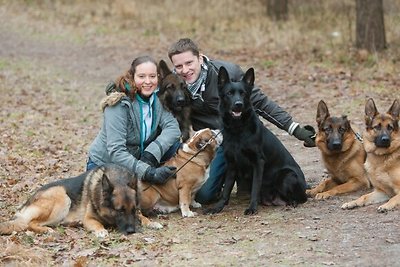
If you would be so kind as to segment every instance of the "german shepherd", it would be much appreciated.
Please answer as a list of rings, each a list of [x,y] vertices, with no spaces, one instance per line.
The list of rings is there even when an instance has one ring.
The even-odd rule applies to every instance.
[[[364,136],[364,146],[367,153],[366,168],[372,183],[374,190],[370,193],[362,196],[356,200],[341,205],[343,209],[348,209],[388,201],[377,208],[379,212],[384,212],[395,209],[400,203],[400,139],[399,122],[400,104],[397,98],[386,113],[379,113],[372,98],[367,100],[365,108],[365,118],[366,130]]]
[[[178,168],[176,175],[176,179],[169,179],[166,184],[161,185],[151,184],[141,181],[139,182],[140,194],[140,205],[144,214],[153,209],[163,213],[168,213],[176,211],[180,208],[182,217],[192,217],[197,214],[190,210],[190,206],[196,208],[200,208],[201,204],[196,202],[194,199],[196,193],[206,181],[208,174],[207,170],[211,162],[214,157],[216,148],[220,142],[220,138],[218,138],[218,132],[206,128],[198,131],[179,149],[176,155],[164,164],[168,166],[174,166]],[[149,221],[142,217],[142,224],[148,227]]]
[[[59,180],[43,186],[34,193],[16,214],[13,220],[7,221],[0,224],[0,234],[10,234],[15,231],[31,230],[38,233],[50,232],[55,231],[50,226],[60,224],[70,224],[83,223],[83,225],[88,231],[92,231],[97,237],[106,237],[108,233],[104,226],[116,227],[121,233],[128,234],[136,232],[138,196],[137,193],[137,178],[125,168],[113,164],[109,164],[86,172],[76,177]]]
[[[366,155],[363,145],[357,134],[353,130],[347,116],[335,117],[331,116],[325,102],[321,100],[318,105],[316,120],[318,127],[318,132],[316,138],[316,144],[320,151],[323,162],[330,175],[330,177],[322,181],[319,185],[312,189],[306,191],[307,195],[316,199],[325,199],[335,195],[353,192],[360,189],[371,187],[364,167]]]
[[[282,203],[292,205],[296,205],[307,201],[305,176],[299,166],[277,137],[264,126],[253,109],[250,98],[254,85],[254,68],[249,68],[240,82],[232,82],[226,69],[222,66],[219,71],[218,80],[220,103],[220,108],[223,124],[223,145],[226,164],[225,184],[222,193],[222,197],[213,208],[208,209],[205,213],[219,213],[228,202],[236,179],[239,184],[247,183],[251,189],[251,198],[249,207],[245,210],[244,215],[256,214],[259,200],[264,204],[277,204]]]
[[[159,70],[161,79],[160,84],[159,90],[157,94],[164,108],[172,113],[177,120],[182,134],[182,142],[186,142],[189,138],[191,129],[190,113],[191,115],[190,101],[190,97],[185,81],[178,75],[172,72],[164,60],[159,61]]]

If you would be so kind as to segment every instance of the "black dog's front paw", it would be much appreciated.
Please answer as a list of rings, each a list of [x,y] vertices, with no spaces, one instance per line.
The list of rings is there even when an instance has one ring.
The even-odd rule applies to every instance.
[[[257,210],[256,208],[252,208],[251,207],[247,208],[244,212],[244,215],[253,215],[257,214]]]
[[[204,214],[215,214],[221,212],[223,209],[224,205],[220,206],[222,205],[217,205],[211,208],[206,209],[204,212]]]

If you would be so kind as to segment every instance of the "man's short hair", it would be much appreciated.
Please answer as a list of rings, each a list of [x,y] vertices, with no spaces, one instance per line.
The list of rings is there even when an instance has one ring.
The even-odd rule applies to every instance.
[[[170,47],[168,51],[168,56],[172,61],[172,56],[183,53],[184,52],[191,51],[195,56],[199,57],[200,55],[200,51],[197,45],[189,38],[181,38]]]

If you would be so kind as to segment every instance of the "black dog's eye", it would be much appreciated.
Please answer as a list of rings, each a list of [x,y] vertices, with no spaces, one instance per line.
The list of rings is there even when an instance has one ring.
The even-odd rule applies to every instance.
[[[226,95],[228,96],[232,96],[233,94],[233,92],[232,91],[228,91]]]

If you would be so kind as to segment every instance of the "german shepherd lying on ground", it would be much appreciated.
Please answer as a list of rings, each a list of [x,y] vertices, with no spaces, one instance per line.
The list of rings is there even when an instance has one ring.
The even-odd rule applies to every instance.
[[[83,225],[88,231],[92,231],[97,237],[106,237],[108,233],[104,226],[116,227],[121,232],[125,234],[134,233],[136,230],[137,216],[136,212],[138,203],[137,186],[137,178],[126,169],[116,165],[111,164],[95,168],[76,177],[59,180],[43,186],[34,193],[16,214],[14,219],[0,224],[0,234],[10,234],[15,231],[31,230],[38,233],[50,232],[55,231],[50,226],[60,224],[70,224],[83,223]]]
[[[225,184],[222,193],[222,197],[213,208],[207,209],[206,213],[219,213],[227,203],[236,180],[241,184],[241,180],[251,185],[251,198],[249,207],[245,210],[244,215],[256,214],[259,200],[264,204],[278,204],[283,203],[293,205],[307,201],[305,177],[299,166],[277,137],[264,126],[256,114],[251,104],[250,97],[254,84],[254,68],[249,68],[240,82],[232,82],[225,67],[221,67],[219,71],[218,82],[220,101],[220,109],[223,122],[223,145],[226,164]]]
[[[182,142],[186,142],[189,138],[191,129],[190,112],[191,114],[190,101],[190,97],[185,81],[178,75],[172,72],[168,67],[165,61],[161,60],[159,63],[159,70],[161,78],[159,90],[157,94],[159,98],[165,109],[171,112],[177,120],[182,134]]]
[[[308,196],[318,199],[325,199],[340,194],[352,192],[362,188],[368,188],[370,185],[364,166],[366,155],[362,142],[356,138],[358,137],[353,130],[347,116],[336,117],[330,116],[328,108],[325,102],[321,100],[318,105],[316,119],[318,127],[318,132],[316,138],[316,144],[321,153],[322,159],[325,166],[329,173],[330,177],[322,181],[319,185],[312,189],[306,191]]]
[[[399,122],[400,104],[398,100],[394,100],[393,104],[386,113],[379,113],[374,102],[371,98],[367,100],[365,108],[365,116],[366,130],[364,134],[364,146],[367,153],[366,168],[373,186],[374,190],[370,193],[362,196],[356,200],[341,205],[343,209],[348,209],[388,201],[377,208],[379,212],[384,212],[392,210],[400,205],[400,139]]]
[[[195,194],[205,182],[208,177],[207,170],[211,161],[214,157],[216,148],[220,142],[216,132],[207,128],[196,132],[178,151],[176,155],[164,164],[177,167],[176,179],[169,179],[166,184],[161,185],[155,184],[151,184],[141,181],[139,182],[140,194],[140,205],[143,212],[145,214],[154,209],[163,213],[169,213],[180,209],[183,217],[193,217],[197,213],[190,211],[190,206],[198,209],[202,205],[194,200]],[[151,222],[146,218],[141,218],[143,226],[148,226]],[[150,228],[163,228],[161,227],[154,227],[154,223]]]

